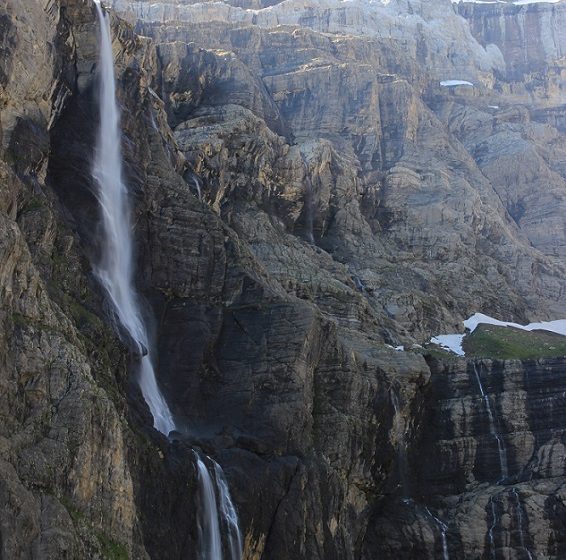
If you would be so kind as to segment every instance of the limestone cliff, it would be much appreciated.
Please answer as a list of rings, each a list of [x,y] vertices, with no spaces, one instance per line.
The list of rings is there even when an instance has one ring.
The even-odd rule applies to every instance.
[[[96,18],[91,0],[4,1],[0,6],[0,173],[0,415],[0,548],[5,558],[196,558],[196,497],[193,446],[215,457],[226,472],[245,536],[245,559],[460,558],[561,558],[565,551],[562,359],[533,362],[493,362],[433,357],[417,345],[440,331],[455,330],[470,313],[480,310],[512,320],[564,317],[566,166],[564,106],[564,4],[487,6],[406,0],[383,2],[238,1],[222,3],[116,1],[113,28],[127,184],[135,201],[138,281],[158,350],[158,380],[184,433],[168,440],[155,432],[135,380],[136,358],[119,336],[89,263],[99,254],[97,202],[92,190],[91,165],[98,119]]]

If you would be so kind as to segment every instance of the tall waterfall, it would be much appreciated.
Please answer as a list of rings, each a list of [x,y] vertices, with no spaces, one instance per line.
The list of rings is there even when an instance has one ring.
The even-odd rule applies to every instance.
[[[96,147],[92,173],[98,188],[96,193],[101,210],[102,240],[102,256],[95,268],[96,274],[107,293],[119,322],[137,348],[140,359],[140,388],[153,416],[155,428],[167,436],[176,427],[166,401],[158,387],[152,360],[152,345],[142,315],[138,297],[133,284],[133,229],[127,189],[122,179],[122,161],[120,139],[119,114],[117,105],[110,23],[100,4],[100,0],[95,0],[100,27],[100,91],[99,96],[100,126]],[[197,465],[199,488],[199,506],[200,560],[223,560],[223,533],[228,560],[241,560],[242,546],[237,517],[221,467],[211,460],[214,477],[197,454]]]
[[[99,0],[95,0],[100,27],[100,53],[99,60],[100,88],[99,97],[100,125],[92,171],[97,187],[97,196],[101,211],[102,239],[102,256],[94,271],[108,295],[119,322],[137,347],[140,359],[139,383],[144,398],[153,416],[155,428],[166,435],[175,428],[170,410],[158,386],[152,361],[150,341],[133,284],[133,248],[131,214],[127,190],[122,177],[122,161],[120,139],[119,116],[115,93],[115,82],[110,23],[101,6]]]

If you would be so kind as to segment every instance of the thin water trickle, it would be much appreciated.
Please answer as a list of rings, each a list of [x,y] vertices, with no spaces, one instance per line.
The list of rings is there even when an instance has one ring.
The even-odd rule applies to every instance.
[[[304,155],[302,153],[301,155],[305,172],[305,184],[304,201],[305,223],[306,236],[309,243],[313,245],[315,244],[314,233],[314,202],[313,198],[314,194],[307,161]]]
[[[516,510],[520,543],[521,547],[525,552],[529,560],[533,560],[533,557],[530,551],[526,545],[524,531],[524,527],[523,510],[521,502],[519,493],[515,487],[511,491],[514,496],[516,503]]]
[[[448,530],[448,527],[445,523],[432,513],[428,507],[425,507],[425,510],[432,519],[437,526],[441,535],[441,540],[443,555],[443,560],[450,560],[449,555],[448,543],[446,534]]]
[[[202,192],[200,179],[196,175],[192,175],[191,178],[196,190],[197,194],[199,200],[202,201]]]
[[[398,466],[402,495],[403,499],[406,500],[410,498],[410,489],[408,471],[407,444],[405,430],[406,429],[405,420],[403,417],[397,393],[394,389],[391,389],[391,401],[395,412],[391,432],[393,443],[397,447]]]
[[[497,523],[497,516],[495,507],[495,503],[493,500],[493,496],[491,496],[489,501],[491,517],[491,522],[490,526],[488,530],[488,537],[490,545],[490,551],[492,560],[496,560],[496,552],[495,537],[494,533]]]
[[[497,431],[494,414],[491,405],[489,396],[485,393],[478,370],[474,362],[473,366],[475,377],[488,415],[490,434],[493,436],[497,443],[500,466],[500,477],[499,481],[504,480],[508,477],[508,468],[507,453],[503,439]]]
[[[95,4],[100,26],[100,54],[99,58],[100,80],[99,101],[100,123],[92,171],[97,188],[96,194],[101,208],[102,244],[101,258],[95,267],[95,273],[108,295],[119,322],[136,346],[140,359],[139,382],[143,396],[153,416],[155,428],[166,435],[175,428],[171,412],[158,386],[152,361],[152,350],[146,326],[142,317],[137,294],[133,285],[133,230],[127,189],[122,178],[121,136],[120,132],[110,26],[109,19],[100,5],[100,1],[96,0]]]

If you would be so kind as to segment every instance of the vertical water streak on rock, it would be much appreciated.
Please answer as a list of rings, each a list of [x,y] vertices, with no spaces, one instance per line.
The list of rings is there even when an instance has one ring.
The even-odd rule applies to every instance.
[[[530,551],[526,545],[524,531],[524,526],[523,511],[519,493],[515,487],[511,491],[516,501],[516,511],[518,527],[520,542],[521,547],[525,552],[529,560],[533,560],[533,557]]]
[[[498,482],[505,480],[508,476],[508,465],[506,449],[502,438],[496,428],[495,417],[492,409],[490,400],[488,395],[485,393],[477,367],[475,363],[473,363],[473,368],[475,376],[488,416],[490,433],[495,439],[497,444],[500,466],[500,478]]]
[[[139,382],[143,396],[153,416],[155,428],[166,435],[175,428],[170,410],[158,387],[153,364],[150,341],[133,284],[133,247],[131,213],[127,190],[122,177],[121,137],[119,123],[119,112],[117,104],[110,22],[100,4],[100,0],[94,0],[100,26],[99,78],[100,82],[99,101],[100,123],[92,171],[97,188],[96,195],[101,208],[102,249],[100,262],[95,266],[95,272],[111,302],[118,321],[136,346],[140,359]]]
[[[230,495],[228,484],[221,468],[215,461],[214,465],[216,481],[219,494],[219,503],[221,518],[227,539],[228,543],[228,548],[230,555],[230,560],[241,560],[243,547],[241,533],[239,527],[238,516]]]
[[[193,183],[195,187],[197,194],[199,200],[202,201],[202,192],[200,179],[195,175],[193,174],[191,177]]]
[[[432,513],[428,507],[425,507],[426,513],[431,517],[435,524],[438,528],[441,535],[441,540],[443,555],[443,560],[450,560],[449,553],[447,538],[446,534],[449,527],[445,523]]]
[[[407,445],[405,434],[405,421],[402,415],[401,409],[396,391],[392,387],[391,392],[391,400],[394,410],[393,424],[391,429],[392,443],[397,450],[398,466],[402,494],[403,500],[410,500],[411,494],[408,472]]]
[[[489,501],[491,521],[488,531],[488,537],[490,545],[490,551],[492,560],[496,560],[496,552],[495,537],[494,533],[497,523],[497,515],[495,507],[495,503],[493,500],[493,496],[491,496]]]
[[[199,487],[198,521],[199,539],[199,560],[222,560],[222,541],[221,537],[215,485],[206,465],[197,453],[196,458]]]

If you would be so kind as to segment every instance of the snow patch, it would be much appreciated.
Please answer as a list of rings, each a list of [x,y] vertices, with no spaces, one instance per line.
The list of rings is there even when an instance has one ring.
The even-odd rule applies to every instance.
[[[522,325],[517,323],[501,321],[481,313],[476,313],[464,322],[464,327],[472,333],[479,324],[490,324],[498,326],[508,326],[528,331],[539,330],[543,330],[552,332],[566,336],[566,320],[559,320],[543,322],[534,322],[526,325]]]
[[[439,335],[435,337],[431,338],[430,342],[437,345],[446,350],[448,350],[460,356],[466,356],[462,346],[464,335],[462,334],[448,334],[446,335]]]
[[[465,329],[471,333],[476,329],[479,324],[489,324],[504,327],[512,327],[526,331],[541,330],[552,332],[566,336],[566,319],[560,320],[540,322],[534,322],[526,325],[522,325],[517,323],[502,321],[481,313],[476,313],[463,322]],[[464,334],[445,334],[436,336],[431,338],[430,342],[454,353],[460,356],[466,356],[462,346]]]
[[[444,81],[440,81],[440,85],[444,87],[465,86],[469,86],[473,87],[473,83],[463,80],[442,80]]]

